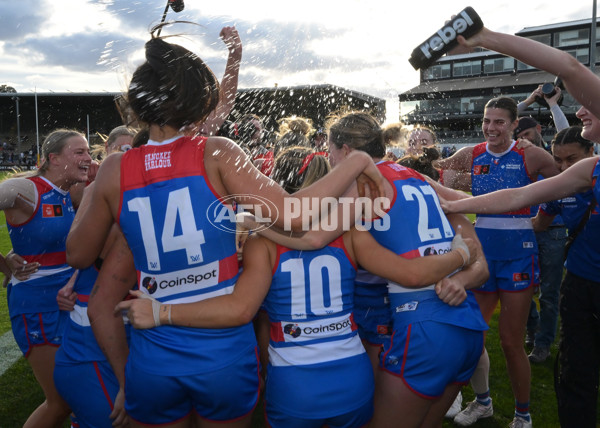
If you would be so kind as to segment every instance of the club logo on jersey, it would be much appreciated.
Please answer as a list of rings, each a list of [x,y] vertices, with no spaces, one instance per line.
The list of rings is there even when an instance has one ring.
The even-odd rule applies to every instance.
[[[388,325],[377,325],[376,328],[377,334],[382,335],[390,335],[392,334],[392,330],[390,326]]]
[[[474,165],[473,168],[473,174],[476,175],[484,175],[489,174],[490,170],[490,165]]]
[[[413,302],[408,302],[403,304],[400,306],[396,307],[396,313],[398,313],[410,311],[414,311],[417,309],[419,302],[417,301],[411,301]]]
[[[290,335],[294,338],[298,338],[301,334],[301,330],[298,324],[288,324],[284,326],[284,333]]]
[[[168,168],[172,166],[171,161],[171,151],[166,152],[150,153],[146,154],[144,160],[145,170],[147,171],[155,169],[164,168]]]
[[[157,283],[155,278],[153,277],[145,277],[142,282],[142,286],[151,294],[152,294],[156,291],[157,287]]]
[[[517,282],[528,281],[530,280],[530,274],[528,273],[513,273],[513,282]]]
[[[45,218],[62,217],[63,215],[63,209],[62,205],[58,204],[42,204],[42,216]]]

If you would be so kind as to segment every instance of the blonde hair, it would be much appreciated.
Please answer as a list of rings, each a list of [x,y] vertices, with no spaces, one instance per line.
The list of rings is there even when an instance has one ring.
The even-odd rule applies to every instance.
[[[277,140],[275,144],[275,155],[281,150],[290,147],[298,146],[309,147],[311,146],[309,137],[315,132],[311,119],[300,117],[293,116],[284,118],[279,121],[279,128],[277,134]]]
[[[121,125],[111,130],[111,131],[108,135],[97,133],[97,134],[103,142],[104,144],[94,145],[91,149],[91,154],[94,160],[100,161],[107,156],[107,148],[111,146],[115,142],[118,137],[123,136],[131,136],[133,139],[136,135],[136,130],[132,128],[125,125]]]
[[[279,123],[278,136],[282,136],[290,132],[291,132],[309,137],[315,130],[312,123],[312,120],[308,118],[293,116],[280,119]]]
[[[304,187],[308,186],[327,174],[331,169],[329,162],[322,152],[315,152],[312,148],[296,146],[283,149],[275,159],[273,172],[271,178],[278,183],[289,193],[293,193]],[[303,171],[304,162],[309,162]]]
[[[78,131],[70,129],[58,129],[51,132],[45,139],[42,145],[41,152],[41,164],[38,170],[39,171],[33,175],[43,175],[48,170],[49,164],[49,154],[60,154],[64,148],[68,139],[75,136],[79,136],[85,139],[85,135]]]

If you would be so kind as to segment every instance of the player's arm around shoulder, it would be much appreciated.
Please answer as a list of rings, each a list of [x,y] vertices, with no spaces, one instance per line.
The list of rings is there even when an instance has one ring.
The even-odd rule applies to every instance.
[[[454,155],[453,155],[445,159],[437,160],[433,163],[434,167],[444,170],[453,170],[465,173],[470,172],[473,156],[473,147],[471,146],[460,148]]]
[[[436,282],[460,267],[464,260],[462,256],[456,251],[451,251],[441,255],[435,255],[424,257],[417,257],[409,259],[395,253],[380,245],[368,231],[362,231],[354,228],[343,237],[346,244],[351,237],[351,245],[345,245],[353,249],[352,253],[358,264],[368,271],[376,275],[401,284],[406,287],[420,288]]]

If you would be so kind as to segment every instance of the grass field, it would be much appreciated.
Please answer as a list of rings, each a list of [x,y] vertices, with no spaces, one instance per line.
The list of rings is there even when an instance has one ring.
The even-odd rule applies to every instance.
[[[20,428],[28,416],[43,400],[43,395],[27,362],[21,357],[15,364],[0,377],[0,428]],[[487,346],[491,363],[490,387],[495,412],[493,417],[479,421],[473,427],[507,427],[513,417],[514,404],[501,349],[499,345],[496,314],[493,319],[487,342]],[[542,364],[532,366],[531,412],[534,426],[546,428],[559,427],[553,384],[553,358]],[[6,302],[6,289],[0,289],[0,335],[11,330]],[[5,255],[11,248],[2,212],[0,212],[0,252]],[[258,405],[254,419],[253,428],[264,427],[262,406]],[[466,402],[473,398],[472,390],[468,386],[462,390]],[[444,421],[444,427],[456,426],[450,421]],[[555,357],[557,348],[555,343],[552,348],[552,356]]]

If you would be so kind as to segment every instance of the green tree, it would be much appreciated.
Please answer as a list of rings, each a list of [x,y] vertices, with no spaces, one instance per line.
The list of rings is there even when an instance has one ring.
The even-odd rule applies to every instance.
[[[3,84],[1,85],[0,86],[0,93],[16,93],[17,91],[13,87]]]

